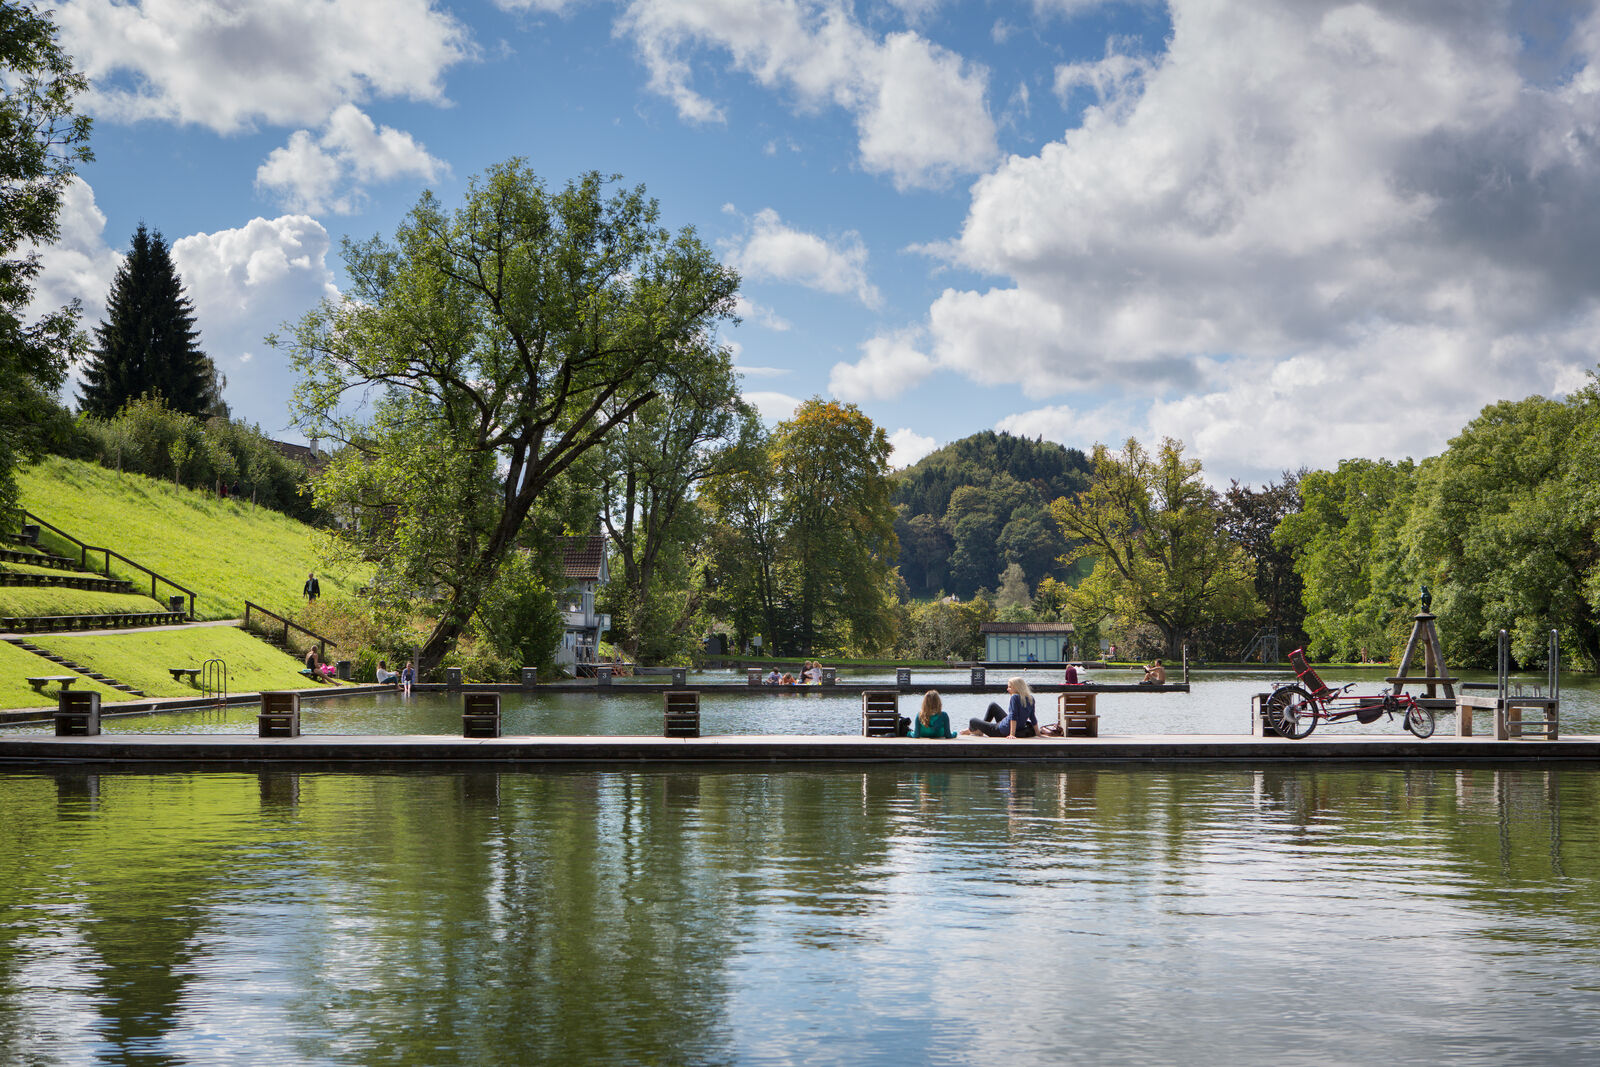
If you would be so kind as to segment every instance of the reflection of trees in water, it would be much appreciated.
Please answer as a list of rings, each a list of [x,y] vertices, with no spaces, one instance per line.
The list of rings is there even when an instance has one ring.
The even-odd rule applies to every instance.
[[[219,843],[211,820],[226,793],[236,795],[245,776],[226,776],[223,788],[200,786],[192,776],[100,775],[66,769],[28,782],[40,789],[19,788],[16,779],[7,780],[0,831],[0,912],[9,917],[0,927],[0,1061],[34,1063],[51,1056],[38,1046],[42,1033],[81,1055],[85,1038],[60,1033],[52,1019],[27,1019],[26,990],[50,989],[52,999],[90,1006],[99,1018],[93,1040],[105,1046],[99,1056],[117,1062],[161,1064],[180,1061],[166,1040],[180,1022],[204,947],[218,925],[211,904],[228,872],[214,861]],[[16,945],[22,939],[33,943],[25,954]],[[75,1012],[56,1004],[51,1007],[72,1018]]]
[[[583,1062],[732,1059],[739,961],[752,950],[778,956],[880,939],[909,912],[941,904],[916,898],[931,872],[970,871],[997,886],[1059,885],[1068,892],[1034,901],[1113,899],[1159,910],[1204,880],[1213,857],[1265,849],[1298,865],[1297,851],[1379,849],[1421,885],[1436,870],[1497,915],[1571,912],[1581,928],[1593,926],[1595,887],[1598,776],[1588,770],[1288,767],[1264,770],[944,766],[899,768],[430,774],[58,775],[4,781],[0,842],[0,923],[0,1062],[26,1062],[30,1038],[54,1023],[23,991],[76,966],[112,1058],[160,1062],[197,1002],[224,1019],[238,984],[209,985],[205,956],[231,968],[258,966],[271,993],[254,1005],[251,1040],[269,1049],[302,1033],[293,1051],[303,1059],[390,1059],[432,1063],[504,1061],[508,1049],[536,1050],[538,1059]],[[23,895],[69,902],[43,910]]]

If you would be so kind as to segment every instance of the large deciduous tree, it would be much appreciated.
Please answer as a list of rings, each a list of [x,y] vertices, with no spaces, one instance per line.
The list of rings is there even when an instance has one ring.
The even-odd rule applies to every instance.
[[[1400,593],[1401,535],[1407,523],[1417,472],[1411,461],[1352,459],[1342,461],[1335,471],[1311,471],[1300,478],[1301,509],[1282,518],[1272,537],[1274,544],[1291,552],[1303,582],[1304,626],[1314,655],[1325,658],[1388,657],[1408,633],[1409,613],[1416,605]]]
[[[53,22],[29,3],[0,2],[0,383],[0,509],[16,505],[15,467],[20,458],[38,453],[43,443],[43,427],[61,416],[54,397],[63,382],[69,361],[80,354],[87,343],[79,326],[76,302],[28,324],[25,316],[41,266],[37,248],[56,240],[61,199],[78,163],[89,162],[89,118],[74,114],[74,101],[88,83],[57,44]]]
[[[171,410],[196,417],[227,416],[227,407],[221,398],[221,383],[213,363],[200,348],[194,310],[173,264],[168,244],[159,232],[149,232],[141,222],[133,235],[130,250],[114,277],[107,303],[107,317],[95,330],[96,345],[85,371],[80,407],[87,414],[101,418],[113,418],[130,401],[146,395],[160,397]]]
[[[1537,396],[1489,405],[1452,440],[1444,453],[1421,464],[1404,539],[1408,549],[1405,594],[1413,594],[1418,580],[1430,581],[1448,662],[1493,665],[1498,629],[1509,629],[1516,658],[1524,664],[1544,661],[1550,628],[1560,629],[1568,651],[1579,651],[1586,666],[1600,663],[1600,493],[1596,490],[1595,465],[1600,456],[1600,397],[1593,382],[1564,402]]]
[[[1160,630],[1168,656],[1176,656],[1188,635],[1201,623],[1250,617],[1260,610],[1253,593],[1249,560],[1222,528],[1222,515],[1215,493],[1202,482],[1200,462],[1183,459],[1181,443],[1167,439],[1153,456],[1129,438],[1120,454],[1096,445],[1090,487],[1075,499],[1058,499],[1050,507],[1067,540],[1078,543],[1065,557],[1068,562],[1089,557],[1095,568],[1072,594],[1076,608],[1090,615],[1115,617],[1130,623],[1143,620]]]
[[[884,432],[855,406],[813,398],[799,406],[792,418],[776,426],[772,439],[772,456],[780,498],[780,520],[794,567],[799,629],[797,651],[804,656],[822,647],[876,648],[894,637],[890,579],[900,551],[895,534],[888,461],[892,449]]]
[[[286,343],[303,378],[296,394],[300,423],[307,431],[350,446],[319,485],[319,499],[357,519],[343,535],[395,580],[437,597],[439,618],[420,654],[429,669],[450,649],[491,585],[536,501],[578,462],[651,401],[704,379],[722,355],[713,342],[715,326],[731,315],[738,281],[688,229],[674,235],[659,225],[659,207],[639,188],[609,191],[615,181],[590,172],[552,192],[518,159],[495,166],[471,183],[464,205],[452,211],[426,193],[398,229],[394,242],[345,243],[349,291],[305,316]],[[359,408],[368,393],[379,400],[373,413]]]
[[[898,552],[887,462],[891,450],[885,434],[854,406],[813,399],[801,404],[791,419],[778,424],[765,440],[745,440],[737,470],[711,479],[705,498],[714,520],[710,571],[714,607],[732,618],[742,638],[761,633],[768,649],[799,655],[855,649],[875,651],[887,647],[894,633],[894,567]]]
[[[681,381],[635,412],[609,438],[601,474],[602,518],[617,565],[612,594],[617,618],[612,627],[626,643],[633,663],[681,655],[694,635],[687,633],[694,614],[686,549],[695,542],[700,512],[691,505],[699,485],[720,472],[740,475],[738,441],[751,432],[757,418],[753,409],[742,401],[730,359],[711,352],[704,361],[701,378]],[[680,578],[670,592],[657,586],[656,578],[665,565]]]

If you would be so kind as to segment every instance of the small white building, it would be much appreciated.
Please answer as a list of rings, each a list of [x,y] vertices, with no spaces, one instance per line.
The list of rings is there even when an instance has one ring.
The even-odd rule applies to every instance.
[[[1074,627],[1069,623],[1012,623],[990,622],[981,624],[980,632],[985,642],[985,661],[990,663],[1013,664],[1033,662],[1050,663],[1064,662],[1070,657]]]
[[[563,540],[563,572],[565,584],[558,600],[564,619],[563,641],[555,661],[575,676],[583,672],[583,665],[591,665],[597,660],[600,637],[610,630],[610,615],[597,613],[595,606],[597,593],[609,576],[605,540],[602,535],[567,536]]]

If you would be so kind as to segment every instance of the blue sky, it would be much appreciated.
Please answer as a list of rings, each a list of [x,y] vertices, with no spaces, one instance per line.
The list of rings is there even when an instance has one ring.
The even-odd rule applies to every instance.
[[[290,370],[261,338],[343,285],[340,239],[389,233],[426,187],[455,204],[474,173],[515,154],[553,185],[590,168],[645,185],[673,227],[689,225],[744,275],[744,323],[727,331],[749,395],[772,420],[813,394],[857,402],[894,440],[901,463],[978,429],[1003,429],[1077,446],[1176,436],[1202,459],[1213,482],[1266,480],[1288,467],[1334,465],[1341,457],[1431,455],[1488,401],[1581,388],[1595,363],[1600,306],[1600,15],[1586,3],[1395,0],[1374,6],[1312,0],[1176,0],[1172,4],[1047,0],[484,0],[59,0],[62,42],[91,76],[96,158],[71,194],[39,294],[40,306],[78,296],[96,323],[120,254],[140,220],[168,237],[235,413],[289,439]]]

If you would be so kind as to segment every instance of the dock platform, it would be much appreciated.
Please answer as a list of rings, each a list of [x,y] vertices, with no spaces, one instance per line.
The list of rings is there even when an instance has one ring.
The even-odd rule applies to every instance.
[[[173,769],[283,765],[336,767],[441,763],[458,767],[490,765],[569,765],[615,769],[682,764],[730,765],[753,769],[785,765],[946,764],[988,763],[1066,765],[1096,763],[1427,763],[1459,766],[1486,763],[1600,763],[1600,736],[1578,736],[1557,740],[1436,737],[1421,741],[1407,734],[1357,735],[1290,740],[1239,735],[1142,735],[1072,738],[927,740],[846,736],[733,735],[697,738],[638,736],[533,736],[505,737],[306,735],[293,738],[262,738],[239,734],[104,734],[97,736],[12,735],[0,739],[0,768],[87,764]]]

